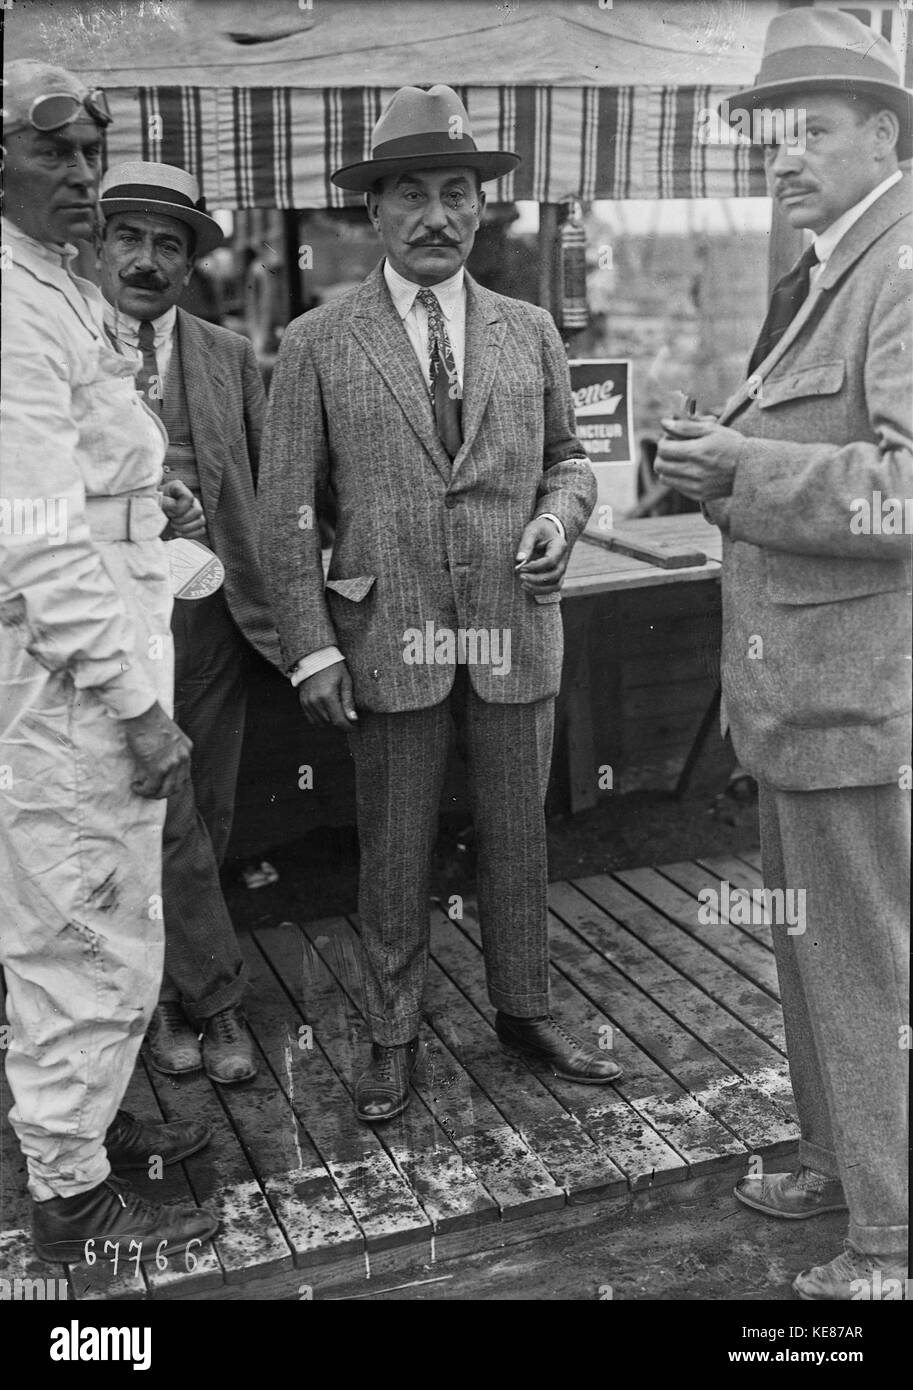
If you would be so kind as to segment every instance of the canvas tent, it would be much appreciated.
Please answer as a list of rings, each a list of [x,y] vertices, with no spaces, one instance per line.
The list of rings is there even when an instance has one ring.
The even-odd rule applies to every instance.
[[[116,120],[108,139],[108,160],[143,158],[179,163],[196,173],[212,208],[336,207],[360,201],[330,183],[331,170],[368,154],[371,129],[388,97],[401,84],[446,81],[461,90],[480,144],[515,149],[524,157],[520,168],[492,189],[496,199],[555,202],[565,195],[610,199],[764,195],[764,178],[758,151],[744,145],[701,142],[699,113],[753,77],[775,3],[728,0],[713,4],[650,0],[459,0],[257,0],[256,4],[234,0],[19,0],[6,14],[6,56],[44,56],[92,77],[108,90]]]

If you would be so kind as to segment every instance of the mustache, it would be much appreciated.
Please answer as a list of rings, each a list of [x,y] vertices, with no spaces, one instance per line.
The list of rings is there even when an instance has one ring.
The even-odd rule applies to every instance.
[[[455,248],[460,244],[450,238],[438,237],[423,237],[414,240],[409,244],[414,247],[437,246]]]
[[[167,286],[167,281],[163,281],[160,277],[153,275],[121,277],[121,283],[123,287],[163,291]]]

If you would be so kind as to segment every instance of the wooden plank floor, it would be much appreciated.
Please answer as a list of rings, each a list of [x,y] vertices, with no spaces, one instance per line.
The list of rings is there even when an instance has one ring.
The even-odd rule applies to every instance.
[[[4,1092],[0,1160],[0,1276],[68,1278],[75,1298],[336,1298],[435,1276],[438,1262],[467,1252],[524,1240],[609,1217],[657,1185],[744,1171],[751,1154],[767,1157],[792,1147],[797,1137],[768,926],[700,921],[698,893],[727,883],[730,904],[761,886],[757,854],[699,861],[594,876],[550,885],[554,1010],[583,1037],[612,1045],[625,1074],[613,1087],[576,1086],[500,1052],[484,987],[479,930],[471,902],[459,923],[434,908],[423,1051],[410,1108],[397,1120],[373,1131],[354,1120],[350,1094],[368,1049],[354,918],[268,924],[241,940],[252,978],[247,1010],[261,1053],[257,1080],[237,1088],[215,1088],[202,1073],[177,1080],[160,1076],[142,1061],[130,1085],[127,1108],[168,1119],[202,1116],[214,1130],[209,1147],[154,1181],[140,1174],[137,1184],[150,1198],[204,1202],[221,1216],[221,1231],[207,1247],[156,1265],[102,1259],[64,1271],[39,1263],[30,1254],[24,1166],[7,1119],[9,1096]]]

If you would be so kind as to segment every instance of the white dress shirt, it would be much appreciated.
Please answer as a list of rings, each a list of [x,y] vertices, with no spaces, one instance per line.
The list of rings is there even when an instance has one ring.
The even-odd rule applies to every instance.
[[[844,213],[824,231],[813,238],[813,243],[819,263],[810,270],[810,286],[814,286],[816,281],[821,274],[827,261],[842,238],[876,200],[880,197],[903,176],[899,169],[883,181],[864,198]]]
[[[171,306],[165,313],[151,321],[155,335],[154,346],[159,375],[164,383],[170,363],[177,312],[176,306]],[[117,308],[105,298],[104,305],[104,324],[120,344],[139,352],[139,329],[142,321]]]
[[[383,274],[394,305],[400,317],[422,369],[423,379],[431,391],[431,369],[427,310],[418,298],[421,286],[403,277],[385,259]],[[464,266],[452,276],[430,287],[440,303],[461,389],[463,385],[466,339],[466,295]],[[290,675],[292,685],[296,686],[325,668],[344,659],[343,654],[334,646],[320,649],[299,660]],[[563,523],[552,513],[539,513],[541,517],[552,521],[563,538],[566,534]]]

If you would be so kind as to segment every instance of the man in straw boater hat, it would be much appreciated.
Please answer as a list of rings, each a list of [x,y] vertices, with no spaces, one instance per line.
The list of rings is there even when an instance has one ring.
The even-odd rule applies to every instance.
[[[27,1161],[36,1252],[44,1259],[79,1264],[91,1242],[137,1243],[141,1259],[179,1251],[214,1234],[219,1221],[199,1208],[152,1205],[111,1175],[111,1169],[147,1169],[152,1157],[173,1164],[207,1144],[210,1130],[201,1121],[151,1124],[119,1110],[155,1002],[162,972],[161,837],[166,797],[184,784],[190,771],[190,743],[169,716],[172,695],[171,598],[161,534],[167,520],[158,499],[165,435],[134,389],[135,361],[116,352],[104,333],[100,293],[70,270],[76,240],[93,235],[104,130],[112,119],[103,93],[56,66],[21,59],[8,65],[4,77],[2,400],[0,446],[0,944],[11,1030],[5,1065],[14,1101],[10,1118]]]
[[[255,1047],[242,1010],[247,975],[218,875],[230,834],[245,715],[247,654],[250,647],[278,666],[280,657],[257,551],[255,482],[266,397],[250,340],[176,307],[196,263],[222,243],[222,230],[206,210],[196,178],[182,168],[159,162],[135,161],[109,166],[102,181],[99,207],[106,220],[99,252],[106,329],[113,340],[142,357],[137,384],[169,433],[164,476],[182,482],[202,505],[199,540],[222,560],[225,583],[210,593],[176,600],[172,617],[175,652],[175,719],[193,743],[191,781],[169,798],[163,834],[163,899],[165,930],[165,968],[160,997],[146,1035],[151,1064],[168,1075],[204,1069],[219,1084],[245,1081],[256,1075]]]
[[[595,504],[595,479],[577,437],[565,353],[547,312],[482,289],[464,270],[485,205],[481,184],[516,167],[516,154],[477,150],[464,105],[450,87],[400,88],[374,128],[372,157],[333,174],[337,186],[363,192],[385,258],[357,290],[298,319],[287,329],[272,384],[260,494],[262,548],[285,658],[307,719],[348,730],[355,762],[361,862],[359,895],[367,1013],[373,1040],[371,1063],[356,1085],[356,1113],[369,1124],[388,1120],[405,1109],[416,1058],[428,954],[430,865],[452,720],[466,756],[479,855],[478,896],[489,992],[502,1045],[575,1081],[607,1084],[620,1073],[612,1057],[570,1035],[549,1013],[544,802],[562,657],[559,591],[570,550]],[[314,508],[328,488],[335,496],[338,529],[325,587]]]
[[[805,914],[799,928],[773,925],[791,1075],[800,1121],[799,1170],[741,1179],[738,1200],[775,1218],[798,1219],[849,1208],[849,1233],[843,1253],[798,1275],[793,1287],[804,1300],[902,1297],[907,1265],[907,1125],[910,806],[910,527],[903,523],[904,500],[913,496],[911,353],[913,349],[913,224],[910,174],[898,164],[910,158],[913,98],[902,86],[891,45],[848,14],[801,7],[771,21],[757,85],[728,99],[731,121],[745,110],[784,108],[787,136],[767,148],[769,183],[791,226],[812,232],[810,247],[776,289],[745,382],[726,403],[718,422],[673,423],[659,450],[659,475],[704,505],[724,536],[722,673],[725,711],[739,760],[759,781],[764,885],[801,894]]]

